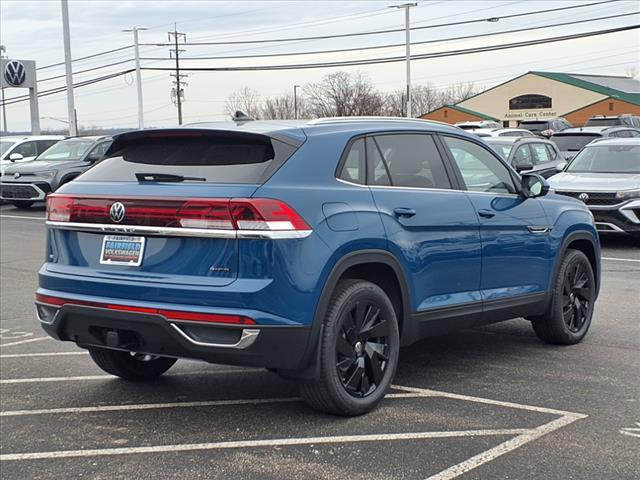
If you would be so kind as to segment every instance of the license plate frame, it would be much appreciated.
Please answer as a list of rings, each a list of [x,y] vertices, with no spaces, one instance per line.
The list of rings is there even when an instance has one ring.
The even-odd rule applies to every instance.
[[[111,235],[104,235],[102,242],[102,246],[99,260],[102,265],[120,265],[136,267],[141,266],[146,239],[145,237],[137,236]],[[109,242],[118,243],[118,245],[113,244],[109,245]]]

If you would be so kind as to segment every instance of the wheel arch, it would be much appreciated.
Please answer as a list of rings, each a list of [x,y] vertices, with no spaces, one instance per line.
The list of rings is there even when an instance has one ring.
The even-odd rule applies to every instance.
[[[601,281],[600,277],[601,273],[600,256],[597,241],[591,233],[583,231],[576,231],[567,235],[563,241],[559,250],[554,267],[554,271],[553,278],[555,279],[565,254],[568,249],[575,249],[580,251],[586,255],[593,269],[596,283],[596,296],[598,295]]]

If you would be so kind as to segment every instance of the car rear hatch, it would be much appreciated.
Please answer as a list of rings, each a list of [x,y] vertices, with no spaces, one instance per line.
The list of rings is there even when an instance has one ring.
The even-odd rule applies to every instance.
[[[47,203],[47,223],[50,228],[47,270],[62,274],[98,277],[107,279],[205,286],[225,286],[238,277],[238,242],[242,235],[269,233],[300,227],[283,221],[289,214],[279,201],[250,197],[295,151],[301,142],[281,136],[277,138],[263,134],[233,131],[196,129],[169,129],[132,132],[117,137],[107,153],[107,157],[55,194],[49,195]]]

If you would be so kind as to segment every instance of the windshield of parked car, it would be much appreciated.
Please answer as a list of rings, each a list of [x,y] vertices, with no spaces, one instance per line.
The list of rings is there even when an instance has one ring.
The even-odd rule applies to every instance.
[[[623,125],[623,122],[618,118],[592,118],[586,122],[585,126],[616,126]]]
[[[559,135],[554,135],[549,139],[556,144],[559,150],[564,151],[578,151],[595,139],[601,137],[601,135],[595,134],[578,134],[574,135],[564,134]]]
[[[94,140],[76,138],[60,141],[48,149],[39,156],[37,160],[56,161],[70,161],[83,159],[82,158],[95,142]]]
[[[582,150],[567,167],[565,171],[575,173],[609,173],[632,174],[640,174],[640,145],[593,145]]]
[[[507,159],[508,158],[513,145],[512,143],[495,142],[487,141],[487,142],[491,147],[493,150],[500,154],[503,158]]]
[[[2,140],[1,142],[0,140],[0,155],[2,155],[10,149],[17,142],[13,141]]]

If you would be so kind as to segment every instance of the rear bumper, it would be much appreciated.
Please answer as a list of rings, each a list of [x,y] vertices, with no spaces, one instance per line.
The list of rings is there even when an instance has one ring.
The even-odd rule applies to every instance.
[[[41,326],[53,338],[64,341],[72,341],[81,347],[93,346],[172,357],[197,359],[209,362],[233,365],[262,367],[287,370],[298,370],[302,368],[311,328],[304,326],[257,325],[232,325],[170,320],[162,315],[115,310],[93,306],[69,304],[58,306],[36,302],[36,310]]]

